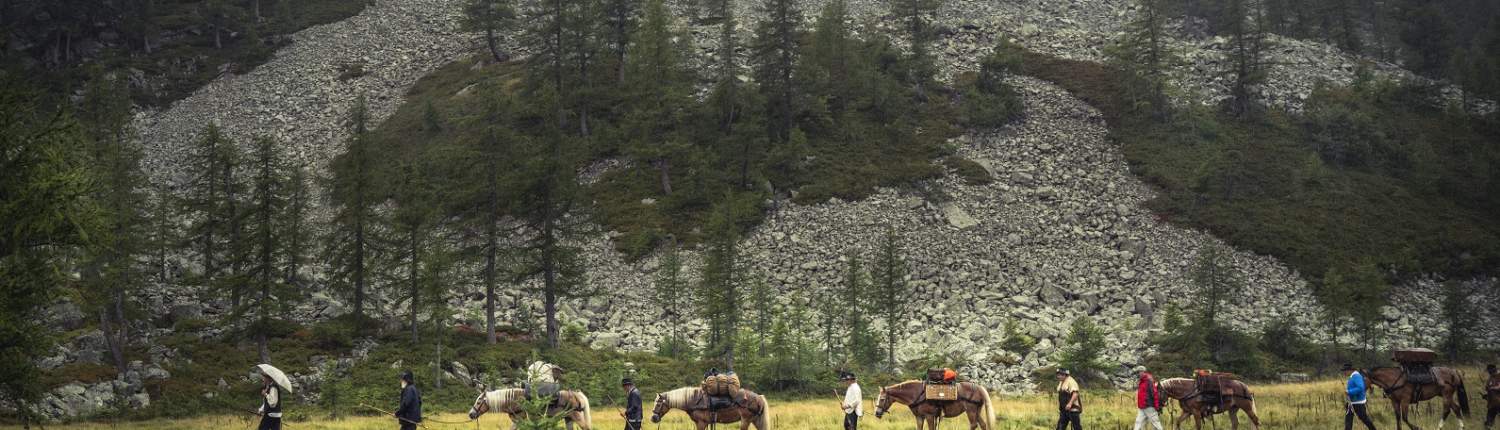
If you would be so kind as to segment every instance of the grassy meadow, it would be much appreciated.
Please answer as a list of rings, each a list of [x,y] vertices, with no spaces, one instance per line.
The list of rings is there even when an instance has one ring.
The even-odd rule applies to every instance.
[[[1318,382],[1268,385],[1251,384],[1264,429],[1320,429],[1339,428],[1342,424],[1341,381],[1326,380]],[[835,397],[824,399],[772,400],[772,428],[788,430],[833,430],[841,428],[841,417]],[[996,429],[1051,429],[1055,419],[1055,400],[1042,394],[1016,397],[995,397]],[[84,430],[125,429],[179,430],[198,429],[231,430],[253,428],[254,416],[210,416],[177,420],[154,420],[131,422],[98,422],[47,426],[51,429]],[[1131,429],[1135,413],[1133,392],[1095,391],[1085,396],[1084,428],[1105,430]],[[289,421],[284,428],[288,430],[370,430],[395,428],[393,420],[385,417],[364,416],[332,420]],[[861,429],[878,430],[912,429],[915,423],[909,411],[900,406],[882,420],[873,417],[874,406],[872,397],[865,404],[866,415],[861,424]],[[1392,428],[1393,419],[1388,402],[1377,389],[1372,395],[1370,412],[1379,428]],[[462,411],[433,414],[429,411],[428,419],[462,423],[449,424],[428,422],[428,429],[474,429]],[[1480,382],[1475,371],[1469,371],[1471,404],[1474,415],[1465,421],[1469,428],[1482,429],[1483,402],[1475,388]],[[616,429],[624,427],[617,406],[594,410],[595,429]],[[1440,410],[1436,401],[1429,401],[1420,408],[1413,422],[1425,428],[1436,428]],[[692,428],[681,412],[673,411],[660,425],[660,430],[686,430]],[[479,419],[479,429],[509,428],[509,419],[491,413]],[[967,421],[960,419],[943,421],[939,429],[967,429]],[[1213,423],[1205,422],[1204,428],[1228,429],[1229,421],[1222,414]],[[1180,413],[1175,404],[1167,409],[1168,414]],[[1450,421],[1447,428],[1456,428],[1456,424]],[[873,397],[874,386],[867,389]],[[1185,428],[1193,428],[1189,419]],[[648,423],[647,429],[659,428]]]

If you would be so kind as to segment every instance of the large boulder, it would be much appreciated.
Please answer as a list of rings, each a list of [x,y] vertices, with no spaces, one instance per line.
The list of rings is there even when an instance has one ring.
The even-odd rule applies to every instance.
[[[86,320],[86,316],[78,306],[70,301],[62,301],[53,305],[46,310],[44,318],[48,327],[60,331],[71,331],[84,327]]]

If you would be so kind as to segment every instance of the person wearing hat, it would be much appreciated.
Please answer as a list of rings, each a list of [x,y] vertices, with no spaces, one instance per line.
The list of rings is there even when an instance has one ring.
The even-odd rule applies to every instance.
[[[406,370],[400,376],[401,391],[399,399],[399,406],[393,414],[397,419],[401,430],[415,430],[422,421],[421,411],[422,407],[421,395],[414,383],[414,375],[410,370]]]
[[[625,420],[625,430],[640,430],[642,427],[642,419],[643,413],[641,396],[639,391],[631,378],[623,378],[621,382],[622,389],[626,392],[626,405],[624,410],[622,410],[621,415]]]
[[[843,426],[844,430],[857,430],[859,418],[863,415],[862,403],[862,390],[858,383],[855,374],[851,372],[843,372],[840,378],[841,382],[845,385],[846,389],[843,400],[841,404],[841,408],[845,414]]]
[[[1138,377],[1137,403],[1138,411],[1133,430],[1141,430],[1148,421],[1157,430],[1163,429],[1159,416],[1160,411],[1164,404],[1160,391],[1153,377],[1144,366],[1136,366],[1132,370]]]
[[[1056,373],[1059,383],[1057,387],[1059,410],[1059,419],[1056,426],[1056,430],[1065,430],[1070,423],[1073,430],[1082,430],[1081,413],[1082,409],[1080,388],[1076,380],[1072,378],[1069,370],[1059,368]]]
[[[1346,390],[1347,405],[1344,420],[1344,430],[1352,430],[1354,420],[1357,416],[1367,429],[1374,430],[1375,427],[1367,412],[1367,387],[1363,375],[1350,364],[1345,362],[1341,370],[1347,379]]]
[[[260,374],[263,384],[261,392],[263,399],[263,403],[257,411],[257,415],[262,416],[258,426],[258,430],[281,430],[282,409],[279,402],[280,392],[280,388],[276,381],[269,374],[268,376],[263,370]]]

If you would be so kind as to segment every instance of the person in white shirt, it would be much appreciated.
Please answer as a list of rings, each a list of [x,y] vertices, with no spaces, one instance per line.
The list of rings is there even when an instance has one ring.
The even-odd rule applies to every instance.
[[[263,372],[261,374],[263,385],[262,394],[264,398],[261,406],[256,413],[262,417],[257,430],[281,430],[282,409],[279,400],[279,394],[280,388],[274,380]]]
[[[863,416],[862,401],[862,392],[854,374],[851,372],[844,372],[840,379],[846,385],[846,390],[841,407],[845,414],[843,429],[847,430],[857,430],[859,417]]]

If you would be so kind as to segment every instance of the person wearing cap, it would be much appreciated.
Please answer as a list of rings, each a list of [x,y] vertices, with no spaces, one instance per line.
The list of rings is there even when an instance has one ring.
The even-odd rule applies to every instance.
[[[840,408],[845,412],[845,416],[843,426],[844,430],[857,430],[858,426],[858,422],[863,413],[862,406],[862,392],[853,372],[843,372],[840,379],[846,387],[843,401]]]
[[[631,378],[622,378],[621,385],[626,394],[626,405],[621,414],[625,421],[625,430],[640,430],[642,427],[642,419],[643,413],[641,396],[639,391]]]
[[[1347,379],[1346,390],[1347,405],[1344,420],[1344,430],[1352,430],[1354,420],[1357,416],[1367,429],[1374,430],[1375,427],[1367,412],[1367,387],[1363,375],[1350,364],[1345,362],[1341,370]]]
[[[1071,377],[1070,371],[1066,369],[1058,369],[1056,375],[1059,382],[1057,387],[1059,410],[1059,419],[1056,426],[1056,430],[1064,430],[1071,424],[1072,430],[1082,430],[1081,413],[1082,409],[1080,388],[1075,379]]]
[[[1148,421],[1157,430],[1162,430],[1163,426],[1160,421],[1159,413],[1164,404],[1159,390],[1153,375],[1150,374],[1144,366],[1136,366],[1132,370],[1138,377],[1137,403],[1138,411],[1133,429],[1141,430]]]
[[[257,411],[261,418],[258,426],[258,430],[281,430],[282,410],[279,400],[280,387],[272,377],[261,371],[260,375],[262,379],[263,385],[261,392],[263,399],[263,403]]]
[[[421,395],[414,383],[414,375],[410,370],[406,370],[400,375],[401,393],[399,399],[399,406],[393,414],[397,419],[401,430],[415,430],[422,421],[421,411],[422,405]]]

